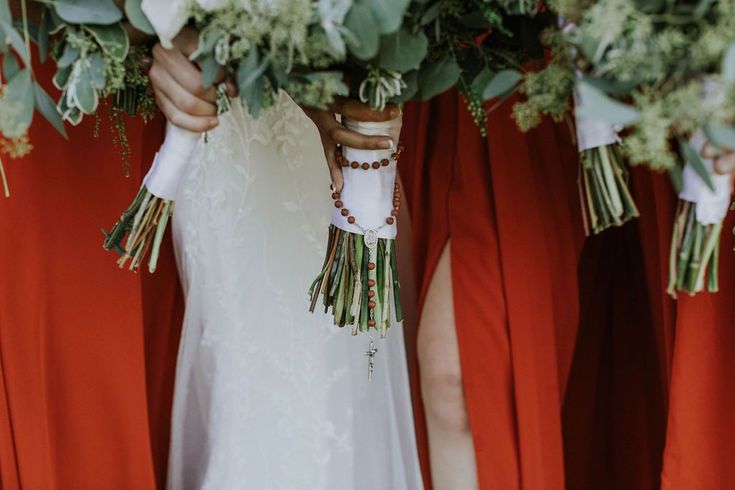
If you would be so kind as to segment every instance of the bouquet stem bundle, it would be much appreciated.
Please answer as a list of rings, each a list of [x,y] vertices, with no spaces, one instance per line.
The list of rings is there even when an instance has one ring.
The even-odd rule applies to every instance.
[[[692,295],[705,290],[705,281],[708,292],[715,292],[719,290],[718,280],[719,246],[721,231],[723,225],[721,221],[714,224],[705,225],[698,221],[696,215],[697,204],[679,199],[674,226],[669,261],[669,281],[667,292],[675,298],[677,291],[683,291]]]
[[[586,149],[581,154],[581,174],[580,184],[583,202],[582,208],[585,221],[585,230],[587,234],[597,234],[612,226],[620,226],[629,220],[638,217],[639,213],[631,194],[627,183],[628,177],[617,143]]]
[[[102,229],[106,238],[103,245],[105,250],[116,250],[121,256],[117,263],[122,268],[130,261],[128,268],[132,271],[137,271],[149,252],[148,269],[151,273],[155,272],[161,244],[170,217],[173,211],[176,197],[182,179],[200,136],[200,134],[181,129],[168,122],[165,139],[142,186],[131,204],[122,214],[109,233]],[[122,243],[127,235],[124,247]]]
[[[324,264],[309,290],[310,312],[314,311],[321,295],[325,313],[331,310],[335,325],[342,327],[350,324],[353,335],[375,328],[382,338],[386,335],[393,319],[400,322],[402,318],[396,254],[395,253],[396,219],[400,202],[400,191],[396,183],[398,159],[401,150],[361,150],[344,147],[337,157],[343,169],[344,186],[341,191],[334,191],[332,197],[335,202]],[[391,121],[375,122],[343,121],[348,128],[366,135],[385,135],[397,142],[403,119],[398,118]]]
[[[311,299],[310,312],[314,311],[321,295],[326,313],[331,307],[335,325],[342,327],[351,324],[353,336],[360,332],[367,332],[372,327],[378,330],[380,336],[385,336],[390,326],[392,308],[397,321],[402,321],[402,315],[394,239],[379,238],[376,246],[371,248],[366,245],[364,235],[347,232],[331,224],[329,231],[327,253],[322,270],[309,289]],[[367,307],[371,301],[375,304],[373,308]],[[371,269],[368,264],[376,264]]]
[[[114,249],[121,255],[117,262],[121,269],[130,261],[128,269],[136,272],[150,249],[151,253],[148,262],[148,269],[151,273],[155,272],[161,244],[168,222],[173,210],[174,202],[154,196],[146,188],[142,187],[129,207],[122,214],[109,233],[103,230],[106,238],[103,247],[108,251]],[[122,242],[126,235],[128,239],[123,247]]]

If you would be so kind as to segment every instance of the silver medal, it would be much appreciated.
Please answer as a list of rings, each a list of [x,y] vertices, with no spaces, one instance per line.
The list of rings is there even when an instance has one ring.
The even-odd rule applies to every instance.
[[[364,242],[365,246],[369,249],[373,249],[377,246],[379,238],[377,230],[371,229],[365,231],[364,236]]]

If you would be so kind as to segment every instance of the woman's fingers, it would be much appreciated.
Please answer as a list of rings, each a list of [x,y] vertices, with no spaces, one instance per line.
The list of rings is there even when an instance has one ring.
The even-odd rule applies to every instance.
[[[328,166],[333,187],[337,192],[341,192],[343,185],[343,180],[342,169],[336,159],[336,155],[337,145],[327,137],[320,133],[323,147]]]
[[[355,149],[374,150],[385,150],[394,148],[394,144],[390,137],[384,136],[368,136],[349,130],[335,121],[335,124],[326,129],[326,133],[333,141],[341,145],[350,147]]]
[[[376,150],[393,148],[394,144],[390,137],[386,136],[367,136],[348,129],[340,124],[336,119],[333,113],[311,109],[303,109],[309,118],[310,117],[322,134],[335,144],[346,146],[357,149]]]
[[[217,108],[216,104],[200,98],[188,91],[183,87],[173,78],[169,72],[164,69],[158,64],[154,64],[149,73],[153,85],[165,94],[170,101],[181,111],[193,116],[217,116]]]
[[[177,49],[168,50],[164,48],[160,44],[156,44],[153,49],[154,62],[159,63],[162,68],[169,73],[174,80],[188,92],[199,98],[212,103],[216,103],[217,97],[214,85],[204,89],[202,74],[191,62],[188,58]]]
[[[397,106],[390,105],[381,111],[373,108],[368,105],[357,100],[341,97],[337,97],[330,108],[330,111],[355,120],[367,122],[379,122],[388,121],[396,118],[400,115],[400,111]]]
[[[220,123],[216,117],[199,116],[195,116],[188,114],[177,107],[171,99],[161,90],[154,86],[154,94],[159,107],[167,119],[173,124],[181,128],[196,132],[203,132],[208,131],[216,127]]]
[[[735,152],[730,152],[716,158],[715,161],[715,169],[718,174],[722,174],[735,173]]]

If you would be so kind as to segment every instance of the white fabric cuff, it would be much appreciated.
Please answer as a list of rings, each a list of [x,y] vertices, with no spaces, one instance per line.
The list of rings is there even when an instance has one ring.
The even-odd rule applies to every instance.
[[[720,175],[715,173],[713,160],[701,158],[709,173],[714,187],[714,191],[710,189],[689,163],[685,165],[682,178],[682,189],[679,198],[696,204],[696,217],[698,222],[704,225],[709,225],[721,222],[725,217],[729,208],[733,184],[733,178],[731,174]],[[689,143],[695,151],[700,152],[707,140],[702,131],[697,131],[690,139]]]
[[[340,199],[344,205],[341,210],[334,207],[332,224],[345,231],[363,235],[365,230],[378,230],[378,238],[395,239],[397,232],[396,223],[388,225],[385,220],[392,215],[394,187],[396,180],[397,162],[390,158],[396,148],[388,150],[361,150],[344,147],[343,154],[349,161],[366,162],[370,163],[386,159],[390,159],[390,165],[374,169],[365,170],[361,167],[354,169],[348,166],[343,168],[344,184]],[[402,116],[391,121],[383,122],[363,122],[346,120],[344,123],[347,128],[365,135],[382,135],[389,136],[397,148],[402,122]],[[350,224],[345,216],[340,215],[342,209],[349,209],[349,214],[355,218],[356,224]]]
[[[182,129],[167,121],[166,137],[154,160],[153,164],[142,184],[155,196],[163,199],[175,201],[181,181],[186,170],[189,161],[202,134]]]
[[[585,102],[583,96],[576,90],[574,91],[575,109],[575,113],[578,149],[580,153],[588,149],[606,146],[611,144],[621,142],[618,134],[614,127],[608,123],[597,119],[581,116],[579,109],[584,106]]]

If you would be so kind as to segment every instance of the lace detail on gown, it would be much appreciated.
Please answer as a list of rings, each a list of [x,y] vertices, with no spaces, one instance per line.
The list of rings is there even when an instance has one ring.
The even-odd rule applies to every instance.
[[[352,337],[349,331],[335,328],[326,314],[308,314],[306,291],[321,265],[330,213],[329,180],[317,131],[296,105],[284,94],[273,108],[253,121],[237,101],[218,127],[199,145],[183,183],[174,218],[174,239],[187,305],[178,364],[173,413],[169,487],[173,489],[203,488],[220,489],[421,489],[401,328],[392,329],[387,340],[379,342],[375,381],[367,384],[366,339]]]

